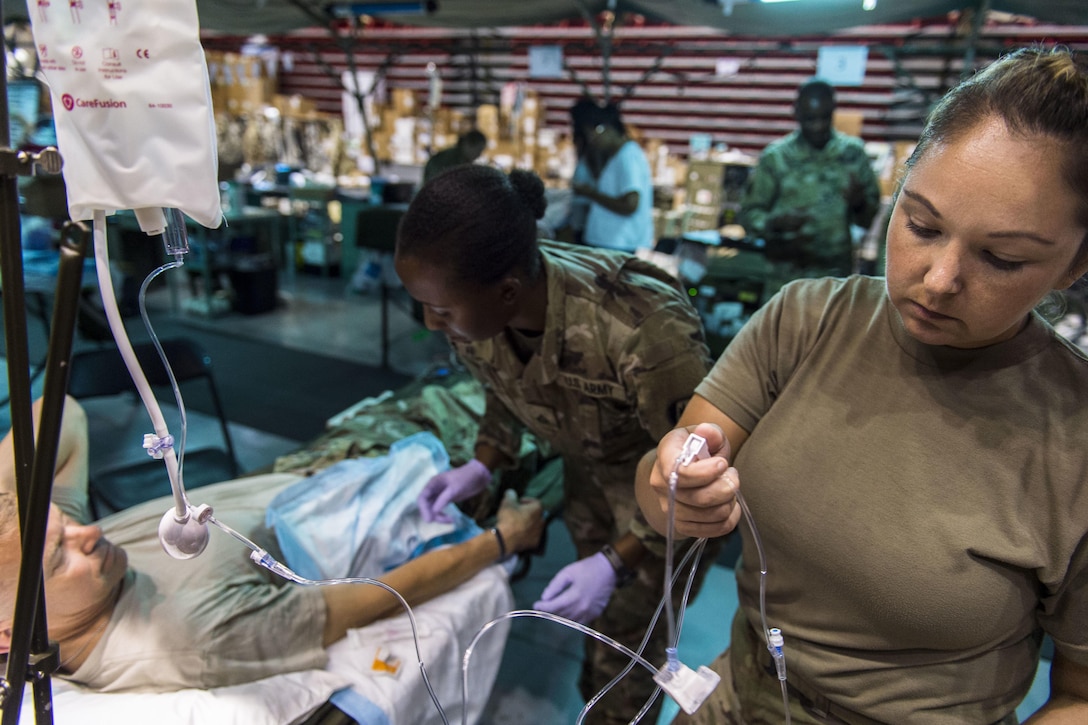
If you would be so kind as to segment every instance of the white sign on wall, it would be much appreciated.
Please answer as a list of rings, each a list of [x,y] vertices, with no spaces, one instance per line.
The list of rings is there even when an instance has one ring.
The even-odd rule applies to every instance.
[[[823,46],[819,48],[817,62],[817,77],[833,85],[846,86],[852,86],[861,85],[864,79],[868,50],[867,46],[837,46]]]
[[[528,47],[529,78],[555,78],[564,76],[562,47],[558,45],[540,45]]]

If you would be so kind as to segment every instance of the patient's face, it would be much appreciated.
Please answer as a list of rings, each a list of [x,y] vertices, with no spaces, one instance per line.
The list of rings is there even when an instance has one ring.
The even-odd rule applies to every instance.
[[[79,626],[89,617],[96,616],[112,604],[127,569],[127,553],[104,538],[99,526],[78,524],[52,504],[43,553],[43,569],[48,617],[51,631],[60,631],[67,626]]]
[[[399,256],[395,258],[396,271],[409,294],[422,305],[425,325],[429,330],[445,333],[451,342],[462,343],[489,339],[499,334],[512,318],[516,307],[516,297],[510,298],[507,279],[486,287],[460,283],[444,268],[413,256]]]

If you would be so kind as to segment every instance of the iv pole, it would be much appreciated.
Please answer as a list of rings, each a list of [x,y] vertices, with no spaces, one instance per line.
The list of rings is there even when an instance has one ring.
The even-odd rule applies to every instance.
[[[57,669],[58,646],[48,638],[41,564],[72,344],[87,235],[85,225],[68,223],[62,233],[56,292],[45,372],[43,398],[37,445],[34,438],[17,177],[31,175],[38,169],[58,174],[63,160],[52,146],[34,154],[11,150],[8,101],[6,47],[0,57],[0,269],[16,479],[22,549],[6,678],[0,678],[0,705],[3,725],[16,725],[19,721],[24,687],[28,680],[32,681],[37,725],[52,725],[51,674]],[[4,1],[0,0],[0,18]]]

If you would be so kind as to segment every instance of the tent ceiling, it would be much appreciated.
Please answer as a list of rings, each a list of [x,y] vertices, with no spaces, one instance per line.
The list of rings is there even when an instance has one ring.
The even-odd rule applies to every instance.
[[[728,16],[716,0],[595,0],[437,0],[437,11],[429,15],[383,15],[388,20],[402,24],[468,28],[552,23],[602,12],[613,4],[617,13],[636,12],[650,19],[680,25],[714,27],[737,36],[774,36],[823,34],[854,26],[887,23],[939,16],[944,13],[978,5],[980,0],[877,0],[875,10],[862,10],[862,0],[802,0],[786,3],[764,4],[747,0],[735,0]],[[324,25],[325,9],[331,0],[196,0],[203,29],[233,34],[280,33],[304,27]],[[1088,25],[1088,4],[1083,0],[988,0],[989,8],[1061,24]],[[35,5],[37,0],[5,2],[5,16],[27,18],[26,4]],[[366,6],[368,0],[356,0]]]

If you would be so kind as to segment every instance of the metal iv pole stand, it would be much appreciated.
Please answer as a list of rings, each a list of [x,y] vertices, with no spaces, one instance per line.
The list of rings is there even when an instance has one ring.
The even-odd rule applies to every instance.
[[[36,167],[53,174],[60,172],[61,158],[56,149],[48,148],[35,155],[11,150],[8,103],[6,47],[0,55],[0,269],[16,480],[22,541],[21,560],[6,678],[0,678],[0,705],[3,725],[18,724],[25,682],[32,681],[37,725],[52,725],[51,675],[58,667],[58,645],[49,641],[41,565],[74,331],[87,233],[83,224],[67,224],[62,234],[56,293],[44,379],[43,401],[36,446],[34,437],[17,176],[33,174]],[[0,18],[4,3],[0,0]]]

